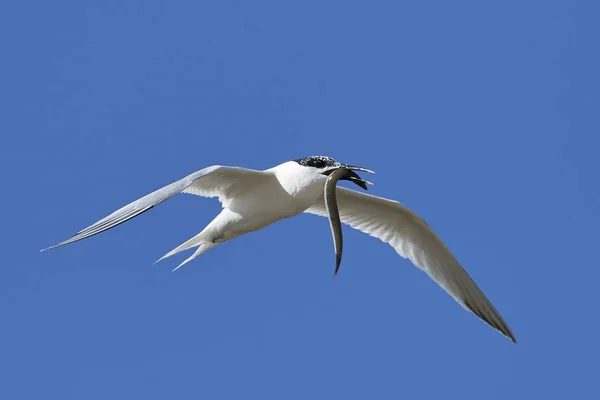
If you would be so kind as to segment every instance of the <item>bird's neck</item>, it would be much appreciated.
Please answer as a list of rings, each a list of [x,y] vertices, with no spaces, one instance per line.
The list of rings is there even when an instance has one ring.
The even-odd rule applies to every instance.
[[[326,177],[320,174],[316,174],[305,167],[301,166],[295,162],[291,161],[270,169],[276,176],[283,189],[291,196],[298,199],[302,198],[313,204],[323,192]]]

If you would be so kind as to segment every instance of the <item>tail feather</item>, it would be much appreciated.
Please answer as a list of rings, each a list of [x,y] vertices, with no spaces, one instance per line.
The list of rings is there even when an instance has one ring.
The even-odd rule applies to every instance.
[[[155,264],[164,259],[172,256],[182,251],[189,249],[193,247],[199,246],[207,242],[203,237],[203,232],[202,232],[188,240],[166,254],[153,263]]]
[[[200,246],[194,253],[193,255],[189,257],[181,263],[174,269],[173,268],[173,272],[192,260],[201,254],[213,247],[217,245],[217,243],[210,242],[206,242]]]

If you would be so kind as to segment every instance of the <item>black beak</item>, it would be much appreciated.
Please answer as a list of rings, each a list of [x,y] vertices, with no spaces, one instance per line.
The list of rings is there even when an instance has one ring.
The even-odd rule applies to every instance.
[[[363,179],[356,173],[355,174],[354,170],[367,172],[374,173],[374,171],[361,167],[343,164],[338,167],[333,168],[322,173],[324,175],[328,176],[334,171],[340,169],[347,169],[348,173],[343,177],[339,180],[347,180],[352,182],[359,186],[365,190],[367,190],[367,184],[373,185],[373,183]]]

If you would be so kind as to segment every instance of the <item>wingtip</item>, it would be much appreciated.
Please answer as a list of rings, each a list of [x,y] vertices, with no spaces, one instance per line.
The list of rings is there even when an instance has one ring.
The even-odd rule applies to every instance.
[[[55,244],[57,245],[54,245],[41,249],[40,252],[44,252],[46,251],[60,246],[60,244]]]
[[[517,342],[516,338],[506,323],[492,305],[487,301],[488,305],[495,315],[495,318],[488,318],[478,307],[474,307],[474,303],[465,300],[464,305],[472,312],[491,327],[516,344]]]
[[[42,249],[39,251],[42,252],[49,250],[67,245],[76,241],[78,240],[72,240],[73,238],[72,236],[71,238],[67,239],[56,244]]]
[[[513,332],[505,332],[498,330],[498,332],[499,332],[509,340],[513,343],[516,344],[517,344],[517,340],[513,334],[511,333]]]
[[[517,344],[517,340],[516,338],[506,323],[502,320],[504,326],[500,327],[493,326],[496,330],[513,342],[515,344]]]
[[[502,321],[503,325],[502,329],[499,329],[497,328],[499,332],[503,334],[505,336],[515,344],[517,344],[517,340],[515,336],[509,327],[503,319]]]

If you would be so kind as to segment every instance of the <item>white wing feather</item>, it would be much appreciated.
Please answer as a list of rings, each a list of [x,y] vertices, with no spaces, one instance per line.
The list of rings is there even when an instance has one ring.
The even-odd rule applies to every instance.
[[[505,322],[490,302],[427,223],[405,206],[398,202],[338,187],[337,198],[341,222],[390,244],[400,256],[410,259],[415,265],[423,270],[461,305],[474,313],[483,320],[515,342],[515,338]],[[322,196],[316,203],[304,212],[327,217],[327,213]]]
[[[70,238],[55,245],[42,250],[42,251],[72,243],[101,233],[137,216],[168,199],[183,192],[206,197],[218,197],[223,202],[242,193],[258,181],[272,176],[270,173],[236,167],[230,167],[217,165],[202,169],[151,193],[123,207],[79,232]]]

